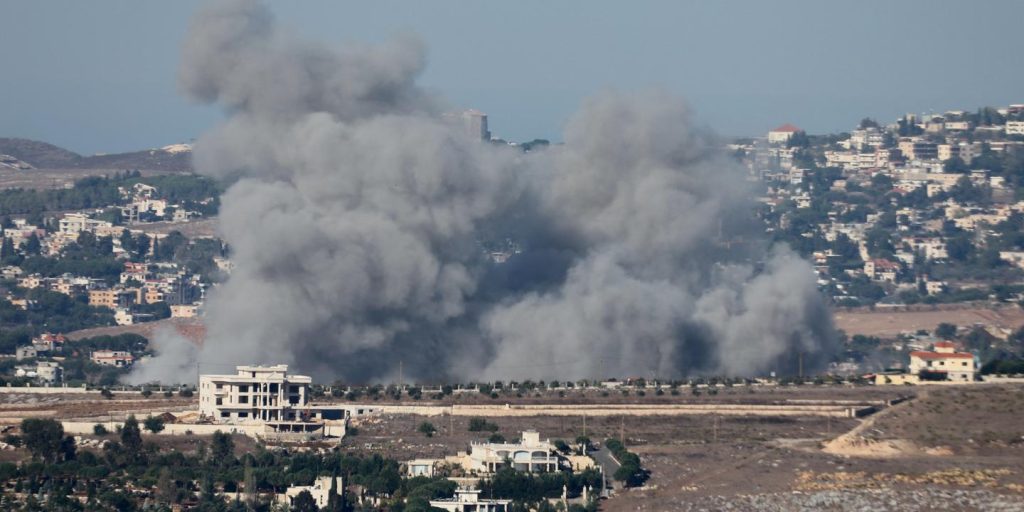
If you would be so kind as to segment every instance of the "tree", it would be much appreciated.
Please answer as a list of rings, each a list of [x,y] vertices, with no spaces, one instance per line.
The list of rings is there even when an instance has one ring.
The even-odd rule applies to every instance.
[[[318,512],[318,507],[313,497],[309,491],[302,491],[293,500],[290,510],[293,512]]]
[[[865,117],[860,121],[859,126],[860,129],[874,128],[878,128],[880,127],[877,121],[869,117]]]
[[[956,336],[957,328],[956,324],[946,323],[940,323],[936,328],[934,333],[936,337],[944,339],[951,339]]]
[[[164,423],[163,419],[158,416],[148,416],[144,421],[144,428],[154,434],[156,434],[163,430],[164,430]]]
[[[962,262],[967,260],[972,254],[974,247],[969,237],[965,232],[951,237],[947,238],[947,253],[950,259]]]
[[[61,423],[53,419],[27,418],[21,422],[22,438],[24,443],[34,458],[38,458],[48,462],[55,462],[62,450],[62,444],[64,431]]]
[[[211,445],[211,456],[214,461],[218,461],[222,463],[226,462],[234,457],[234,443],[231,435],[217,430],[213,435]]]
[[[136,456],[140,453],[142,445],[141,433],[138,422],[134,415],[129,415],[124,424],[121,431],[121,443],[130,455]]]
[[[250,458],[246,458],[246,463],[244,469],[244,483],[245,503],[249,510],[255,509],[257,497],[257,482],[253,468],[250,462]]]
[[[968,172],[968,167],[964,160],[958,156],[954,156],[943,163],[944,171],[950,173],[962,174]]]
[[[343,512],[345,508],[345,499],[341,489],[339,489],[338,482],[339,477],[337,470],[334,470],[331,477],[331,486],[328,497],[327,511],[332,512]]]
[[[94,425],[93,430],[94,435],[100,436],[104,436],[109,433],[106,427],[102,423],[98,423]]]
[[[418,426],[418,431],[422,433],[427,437],[432,437],[436,431],[436,429],[431,423],[427,422],[423,422]]]
[[[26,242],[25,246],[25,250],[26,254],[31,255],[39,255],[41,251],[41,243],[38,237],[34,231],[29,237]]]
[[[12,238],[4,237],[1,245],[0,243],[0,264],[7,265],[19,265],[22,260],[13,243]]]
[[[160,470],[157,482],[156,495],[159,502],[165,504],[170,504],[177,501],[177,484],[171,476],[170,469],[165,466]]]

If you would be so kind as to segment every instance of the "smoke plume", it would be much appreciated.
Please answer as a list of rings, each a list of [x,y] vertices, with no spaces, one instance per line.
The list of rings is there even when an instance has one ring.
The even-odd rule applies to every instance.
[[[327,47],[299,40],[278,27],[265,7],[249,0],[214,3],[196,15],[186,40],[180,72],[181,86],[190,98],[223,106],[227,119],[197,141],[193,160],[199,172],[233,182],[222,198],[220,228],[236,267],[229,279],[209,294],[206,309],[207,340],[199,352],[169,348],[173,340],[157,340],[158,356],[131,376],[135,382],[163,378],[198,362],[202,368],[248,363],[286,363],[318,378],[362,382],[392,378],[402,364],[407,378],[427,381],[526,378],[565,379],[617,375],[673,377],[696,374],[750,375],[769,372],[794,373],[801,362],[809,372],[829,359],[835,338],[809,264],[785,247],[770,247],[759,230],[743,169],[717,152],[718,141],[694,124],[686,104],[665,92],[603,93],[587,101],[566,126],[563,144],[531,153],[475,140],[442,116],[444,102],[415,84],[426,54],[417,39],[398,39],[380,46]]]

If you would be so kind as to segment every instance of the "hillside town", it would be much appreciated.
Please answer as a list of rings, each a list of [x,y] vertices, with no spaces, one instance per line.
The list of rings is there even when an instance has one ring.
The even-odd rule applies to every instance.
[[[726,149],[749,170],[750,183],[761,191],[759,214],[774,239],[787,244],[813,263],[821,292],[837,308],[901,309],[911,307],[944,307],[978,303],[1018,308],[1024,294],[1024,104],[927,114],[906,114],[887,126],[866,117],[851,132],[812,136],[790,123],[777,127],[761,138],[736,140]],[[0,208],[3,242],[0,253],[1,352],[12,360],[5,373],[13,382],[81,383],[60,368],[61,344],[41,342],[48,336],[61,338],[70,332],[103,326],[130,326],[167,319],[200,319],[205,294],[231,271],[228,248],[212,234],[184,236],[181,230],[216,216],[220,185],[207,178],[191,175],[144,176],[126,170],[113,176],[85,178],[62,190],[5,190]],[[974,356],[979,376],[986,362],[1022,357],[1022,332],[1007,325],[980,324],[907,331],[889,340],[851,334],[830,372],[847,376],[869,376],[910,369],[912,351],[928,350],[937,343],[954,342]],[[127,354],[115,343],[99,347],[117,355],[78,353],[86,364],[126,369],[148,354],[145,348]],[[472,136],[529,152],[549,144],[541,139],[517,145],[490,138],[485,113],[470,111],[458,119]],[[519,250],[515,239],[483,245],[484,255],[499,266]],[[174,152],[190,152],[188,145],[178,145]]]
[[[814,262],[821,288],[837,305],[873,305],[932,304],[992,299],[1012,303],[1020,301],[1024,290],[1024,239],[1021,235],[1024,198],[1024,104],[1000,108],[985,107],[975,112],[956,110],[937,115],[907,115],[886,126],[866,117],[855,129],[839,134],[809,135],[790,123],[771,130],[764,139],[738,141],[729,147],[764,187],[764,218],[778,240],[784,240]]]
[[[221,184],[196,175],[147,176],[124,170],[112,176],[83,178],[67,188],[45,191],[6,189],[0,208],[3,242],[0,248],[0,389],[14,410],[36,415],[32,397],[60,396],[55,419],[33,418],[5,425],[0,454],[25,452],[63,474],[45,476],[31,467],[0,462],[6,484],[0,505],[28,510],[36,503],[65,503],[66,509],[169,510],[302,510],[591,511],[658,491],[646,483],[663,462],[655,452],[642,458],[625,446],[643,446],[663,434],[647,417],[680,425],[674,435],[717,446],[720,427],[752,443],[763,436],[744,427],[755,422],[775,423],[784,437],[805,426],[830,433],[834,423],[856,430],[880,412],[918,397],[908,390],[961,384],[982,389],[1016,383],[1024,369],[1024,329],[993,323],[956,324],[947,322],[886,337],[839,333],[844,344],[825,372],[793,375],[600,377],[573,381],[405,383],[361,385],[347,382],[315,383],[310,376],[289,373],[287,365],[238,365],[232,372],[182,376],[179,385],[123,385],[124,376],[155,355],[149,338],[134,329],[181,320],[202,325],[206,295],[231,274],[230,248],[212,234],[193,229],[216,216]],[[1024,104],[932,115],[907,115],[886,126],[867,118],[848,134],[812,135],[786,123],[762,137],[731,142],[725,152],[749,170],[749,184],[761,193],[756,212],[775,241],[786,243],[812,263],[823,298],[837,311],[914,310],[967,306],[1021,308],[1024,300]],[[520,145],[490,138],[485,114],[473,110],[463,121],[473,136],[526,153],[551,144],[539,139]],[[481,256],[501,266],[521,251],[517,240],[480,243]],[[824,450],[855,451],[877,441],[858,437],[854,449],[837,437]],[[70,466],[84,464],[96,472],[119,476],[76,479]],[[94,410],[95,400],[107,401],[113,409]]]

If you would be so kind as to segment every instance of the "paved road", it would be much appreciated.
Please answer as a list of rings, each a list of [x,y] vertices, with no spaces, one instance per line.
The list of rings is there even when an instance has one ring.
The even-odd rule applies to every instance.
[[[612,477],[621,465],[616,461],[608,449],[602,446],[600,449],[589,452],[589,455],[601,466],[605,476],[606,484],[606,488],[609,483],[613,483]]]

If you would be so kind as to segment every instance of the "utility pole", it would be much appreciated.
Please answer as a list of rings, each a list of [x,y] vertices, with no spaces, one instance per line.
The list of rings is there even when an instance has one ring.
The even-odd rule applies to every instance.
[[[400,395],[403,385],[403,376],[404,364],[404,360],[400,360],[399,372],[398,381],[398,391]]]

